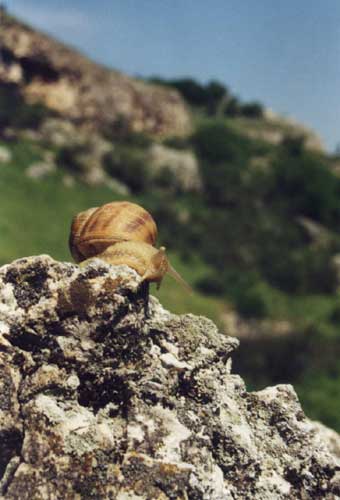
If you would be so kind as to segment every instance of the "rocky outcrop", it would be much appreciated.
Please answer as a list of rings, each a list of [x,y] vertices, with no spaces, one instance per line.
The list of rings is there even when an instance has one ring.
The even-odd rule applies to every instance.
[[[295,138],[302,138],[305,146],[307,149],[318,152],[325,152],[325,147],[319,135],[315,131],[291,117],[280,115],[274,112],[270,108],[266,108],[264,111],[265,124],[257,130],[253,130],[250,136],[256,139],[261,139],[272,144],[280,144],[286,137]]]
[[[185,135],[190,131],[191,121],[188,111],[182,99],[176,91],[138,81],[94,63],[70,48],[2,13],[0,20],[0,82],[12,83],[20,87],[24,96],[31,102],[41,102],[65,118],[74,120],[78,124],[86,124],[92,128],[99,129],[103,128],[108,129],[124,125],[129,131],[144,132],[156,135]]]
[[[10,150],[8,149],[4,146],[0,146],[0,164],[7,163],[8,163],[11,161],[12,157]]]
[[[311,424],[324,444],[326,444],[329,450],[340,460],[340,436],[338,433],[319,422],[311,421]]]
[[[156,176],[168,171],[173,177],[180,188],[185,191],[200,191],[202,187],[202,183],[200,175],[198,161],[192,150],[177,150],[154,142],[150,148],[148,154],[149,166],[151,175]]]
[[[310,499],[333,499],[340,495],[339,468],[335,454],[328,449],[317,428],[306,419],[292,387],[283,385],[250,394],[239,376],[231,373],[231,354],[238,344],[237,340],[218,333],[213,323],[202,317],[173,315],[163,309],[157,300],[151,297],[137,274],[126,266],[111,267],[98,260],[83,268],[67,263],[59,263],[47,256],[20,259],[0,269],[0,466],[2,499],[48,498],[53,499],[89,498],[134,499]]]

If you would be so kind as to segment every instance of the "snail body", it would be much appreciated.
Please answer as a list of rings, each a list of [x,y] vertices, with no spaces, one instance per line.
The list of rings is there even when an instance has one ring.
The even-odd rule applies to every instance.
[[[112,265],[127,265],[136,271],[142,278],[144,280],[161,283],[162,279],[169,269],[169,263],[165,253],[165,247],[158,249],[146,243],[137,241],[123,241],[110,246],[96,257]]]
[[[90,257],[97,256],[109,246],[118,242],[125,241],[139,241],[154,245],[157,237],[157,226],[151,215],[144,209],[136,204],[128,202],[112,202],[99,207],[91,208],[75,216],[72,222],[69,242],[71,253],[76,262],[80,262]]]
[[[187,288],[190,288],[171,265],[166,255],[165,246],[158,249],[154,246],[157,238],[157,227],[151,215],[143,208],[133,203],[127,202],[112,202],[99,207],[91,208],[75,216],[72,222],[69,243],[71,253],[76,262],[84,264],[90,259],[95,257],[113,265],[127,265],[133,269],[147,282],[156,282],[159,287],[166,273],[170,274]]]

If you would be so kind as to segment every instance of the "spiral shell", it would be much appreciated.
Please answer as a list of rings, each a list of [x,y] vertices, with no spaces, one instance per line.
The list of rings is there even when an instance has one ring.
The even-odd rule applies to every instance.
[[[157,237],[157,228],[155,222],[150,214],[144,209],[136,204],[128,202],[112,202],[99,207],[91,208],[75,216],[72,222],[69,244],[72,255],[76,262],[80,262],[86,259],[100,254],[110,246],[116,243],[124,241],[137,241],[146,243],[150,245],[154,245]]]

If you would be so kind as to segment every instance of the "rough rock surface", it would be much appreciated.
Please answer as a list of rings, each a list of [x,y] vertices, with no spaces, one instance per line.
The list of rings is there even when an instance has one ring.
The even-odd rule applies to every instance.
[[[0,12],[0,82],[12,83],[19,86],[26,97],[32,102],[42,102],[65,118],[72,119],[78,123],[88,123],[95,128],[108,127],[123,120],[126,127],[132,131],[149,133],[157,135],[186,135],[191,129],[191,117],[181,97],[176,91],[138,81],[94,63],[84,56],[47,36],[32,29],[3,12]]]
[[[283,385],[248,394],[241,378],[231,373],[231,352],[239,345],[236,339],[219,334],[212,322],[202,317],[171,315],[151,296],[147,310],[147,292],[136,273],[125,266],[111,267],[97,260],[85,268],[55,261],[47,255],[22,259],[0,268],[0,459],[1,493],[3,499],[73,499],[108,498],[121,500],[180,499],[333,499],[340,495],[339,470],[335,457],[323,442],[317,429],[305,417],[292,387]]]

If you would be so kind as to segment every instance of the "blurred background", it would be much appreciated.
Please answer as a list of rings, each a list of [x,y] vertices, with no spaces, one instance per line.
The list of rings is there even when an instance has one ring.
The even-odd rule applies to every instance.
[[[79,211],[111,201],[127,199],[140,203],[152,213],[159,227],[159,243],[166,244],[173,264],[196,292],[190,295],[167,277],[159,293],[153,290],[166,308],[175,313],[191,312],[211,317],[223,333],[241,338],[241,345],[234,357],[234,371],[244,377],[249,389],[260,389],[270,384],[293,383],[307,415],[340,431],[340,126],[340,4],[335,0],[289,0],[284,2],[216,0],[210,4],[185,0],[159,3],[147,0],[102,1],[12,0],[0,7],[0,265],[27,255],[46,253],[59,260],[71,260],[67,244],[71,217]]]

